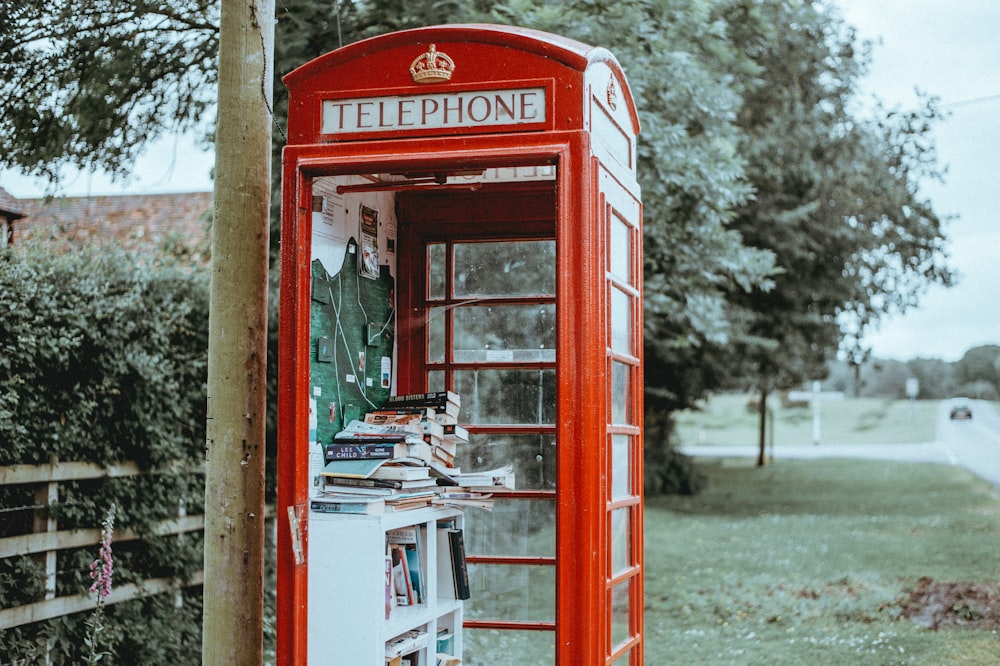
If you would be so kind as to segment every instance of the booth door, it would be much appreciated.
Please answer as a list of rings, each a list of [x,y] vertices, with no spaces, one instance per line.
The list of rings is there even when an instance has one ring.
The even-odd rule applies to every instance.
[[[556,486],[556,268],[554,183],[465,194],[450,193],[445,199],[425,196],[401,197],[397,204],[407,261],[401,262],[400,311],[409,315],[400,353],[400,391],[411,392],[450,389],[460,394],[462,406],[458,420],[470,431],[470,443],[460,445],[456,465],[466,472],[514,466],[516,491],[496,496],[494,511],[472,509],[466,513],[465,534],[473,591],[465,611],[464,652],[468,664],[554,663],[556,552],[555,546]]]

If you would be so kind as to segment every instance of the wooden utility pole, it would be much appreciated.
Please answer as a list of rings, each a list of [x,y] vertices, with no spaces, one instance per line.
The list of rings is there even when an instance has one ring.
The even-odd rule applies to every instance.
[[[264,460],[265,446],[267,301],[274,0],[221,0],[220,45],[209,339],[204,581],[203,664],[207,666],[251,666],[263,663]]]

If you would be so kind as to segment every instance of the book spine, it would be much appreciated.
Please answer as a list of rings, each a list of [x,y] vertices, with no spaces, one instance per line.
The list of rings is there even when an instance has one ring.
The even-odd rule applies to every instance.
[[[423,394],[409,394],[398,396],[390,396],[380,409],[397,409],[401,407],[415,407],[432,408],[438,411],[448,411],[447,407],[451,404],[453,411],[460,406],[460,400],[457,394],[447,391],[445,392],[435,392]]]
[[[310,510],[319,513],[346,513],[367,514],[376,512],[379,507],[370,502],[341,502],[319,501],[312,501],[310,504]]]
[[[391,443],[380,443],[352,444],[335,442],[326,446],[325,458],[327,462],[335,460],[380,459],[389,459],[394,457],[395,445]]]
[[[471,595],[471,589],[468,574],[464,541],[463,530],[457,528],[449,531],[449,541],[451,545],[451,549],[452,564],[455,580],[456,598],[463,600],[469,599]]]
[[[385,556],[385,619],[389,620],[394,602],[394,594],[392,580],[392,560],[391,555],[387,554]]]
[[[407,555],[407,549],[402,545],[397,545],[396,548],[399,555],[405,580],[404,581],[406,588],[406,594],[409,606],[417,604],[417,599],[413,585],[413,574],[410,569],[410,564]]]
[[[327,477],[327,479],[336,479],[335,483],[328,481],[334,485],[346,486],[362,488],[394,489],[402,488],[401,482],[392,480],[342,477]]]
[[[385,404],[390,405],[397,405],[407,403],[418,403],[422,401],[429,401],[440,400],[445,401],[450,400],[456,402],[458,401],[458,395],[451,391],[434,391],[436,392],[416,393],[393,395],[388,397]]]
[[[368,412],[366,416],[370,415],[387,416],[398,416],[417,415],[429,418],[437,418],[437,414],[432,407],[418,406],[406,407],[408,406],[384,405],[382,407]]]

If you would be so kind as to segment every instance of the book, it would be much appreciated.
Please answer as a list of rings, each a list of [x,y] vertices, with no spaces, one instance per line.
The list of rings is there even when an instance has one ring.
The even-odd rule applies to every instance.
[[[321,473],[323,477],[366,479],[373,478],[393,480],[404,480],[428,478],[430,470],[425,461],[407,457],[388,459],[365,459],[335,460],[328,462]]]
[[[396,443],[380,441],[367,441],[359,437],[353,440],[335,439],[333,444],[327,444],[325,458],[327,462],[334,460],[384,459],[401,458],[415,458],[423,460],[428,460],[434,456],[434,447],[426,442],[416,439],[409,439]]]
[[[430,469],[425,466],[401,465],[382,465],[375,469],[369,476],[375,478],[393,480],[403,480],[426,479],[430,478]]]
[[[456,423],[448,423],[446,424],[441,424],[444,438],[452,437],[462,442],[469,442],[469,434],[467,429]]]
[[[425,603],[425,598],[424,577],[421,562],[421,555],[418,544],[404,546],[404,552],[407,559],[407,567],[410,577],[414,597],[417,603]]]
[[[440,438],[444,436],[444,426],[434,418],[418,412],[410,412],[398,413],[402,410],[391,412],[372,411],[366,414],[364,418],[365,423],[378,426],[393,426],[405,428],[409,431],[418,434],[429,435]],[[433,409],[427,409],[433,414]]]
[[[432,448],[431,459],[435,459],[443,463],[445,467],[454,467],[454,462],[456,457],[454,453],[450,452],[445,448],[440,446]]]
[[[478,493],[455,493],[443,492],[431,500],[432,504],[438,506],[447,506],[459,508],[463,508],[474,507],[489,510],[493,509],[494,502],[492,498],[492,494]]]
[[[436,486],[436,482],[432,478],[426,479],[398,480],[373,478],[361,479],[341,477],[326,477],[326,488],[338,492],[344,492],[350,489],[379,489],[392,491],[397,490],[409,490]]]
[[[399,594],[401,605],[414,605],[418,603],[415,591],[412,583],[413,579],[410,570],[410,565],[406,553],[406,547],[403,545],[394,545],[391,546],[395,552],[394,563],[398,562],[401,577],[397,580],[398,588],[403,591]],[[405,602],[400,598],[405,596]]]
[[[437,547],[437,561],[436,565],[438,586],[438,597],[444,599],[456,599],[456,594],[454,572],[450,552],[451,548],[450,539],[447,530],[453,526],[449,523],[439,524],[435,532]]]
[[[385,509],[385,500],[381,497],[346,496],[321,493],[310,499],[310,510],[317,513],[346,513],[376,515],[384,513]]]
[[[447,627],[443,627],[438,629],[436,637],[436,651],[439,657],[446,655],[450,655],[454,650],[454,635]]]
[[[369,459],[386,459],[395,457],[397,444],[391,442],[383,441],[359,443],[352,442],[347,443],[335,439],[333,443],[325,446],[325,461],[340,460]]]
[[[388,530],[386,534],[386,541],[389,547],[402,548],[401,555],[405,556],[404,568],[409,576],[409,586],[412,591],[412,597],[416,599],[415,603],[423,603],[425,599],[425,577],[423,572],[421,534],[420,530],[415,527],[406,527]]]
[[[397,409],[401,407],[432,407],[436,413],[442,413],[450,416],[457,417],[460,410],[460,398],[457,393],[450,391],[433,392],[397,395],[389,397],[380,409]]]
[[[467,473],[456,473],[451,475],[457,485],[469,488],[482,488],[492,490],[502,489],[515,490],[515,473],[511,463],[499,468]]]
[[[395,408],[402,406],[428,406],[432,407],[443,402],[452,402],[456,404],[460,404],[460,396],[456,393],[449,390],[432,392],[404,394],[388,396],[384,404],[386,407]]]
[[[396,436],[407,440],[412,436],[418,441],[423,440],[423,430],[416,426],[408,424],[376,423],[371,423],[361,420],[353,419],[343,429],[334,435],[334,440],[365,439],[365,436],[391,437]]]
[[[320,474],[325,477],[340,477],[365,479],[369,478],[381,467],[387,463],[390,459],[351,459],[347,460],[334,460],[327,463]]]
[[[448,535],[450,547],[449,551],[451,558],[455,584],[456,598],[463,600],[469,599],[471,595],[471,588],[468,573],[463,532],[462,528],[453,528],[446,530]]]
[[[461,658],[445,653],[439,652],[435,654],[435,666],[461,666],[462,663]]]
[[[396,512],[409,510],[423,507],[430,506],[433,495],[428,493],[428,495],[407,497],[403,498],[387,498],[386,503],[386,511],[392,511]]]
[[[438,420],[438,415],[433,407],[421,406],[395,406],[383,405],[383,406],[369,413],[392,415],[400,415],[415,414]]]
[[[417,527],[411,526],[409,527],[390,529],[386,531],[385,539],[387,543],[392,544],[404,545],[417,543]]]
[[[422,648],[427,646],[427,632],[418,630],[411,630],[386,641],[385,652],[385,656],[387,660],[400,656],[405,656]]]
[[[388,620],[390,618],[392,609],[395,605],[395,598],[393,580],[393,566],[391,554],[387,553],[385,557],[385,619]]]

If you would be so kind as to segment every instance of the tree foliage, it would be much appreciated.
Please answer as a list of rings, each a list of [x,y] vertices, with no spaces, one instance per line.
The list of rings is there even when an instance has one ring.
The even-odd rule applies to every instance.
[[[868,121],[854,111],[857,84],[867,65],[867,54],[828,4],[820,2],[763,3],[737,0],[722,4],[734,45],[748,56],[757,74],[743,82],[745,100],[737,120],[742,131],[740,152],[745,158],[754,196],[738,208],[734,225],[748,245],[773,250],[780,270],[775,289],[734,292],[732,297],[751,313],[750,338],[736,348],[747,363],[743,373],[764,391],[824,375],[826,363],[841,344],[854,355],[863,354],[863,334],[881,315],[911,307],[928,283],[948,283],[951,276],[945,267],[941,223],[928,201],[919,198],[918,182],[936,175],[928,133],[937,114],[932,102],[912,113],[881,112]]]
[[[183,130],[199,126],[214,106],[218,36],[218,3],[208,0],[69,0],[55,4],[41,0],[0,1],[0,97],[0,164],[57,180],[61,166],[72,165],[124,176],[146,141],[168,130]]]
[[[623,65],[640,113],[639,170],[645,213],[645,345],[647,409],[673,409],[688,406],[706,391],[722,386],[785,387],[818,375],[840,347],[858,364],[866,358],[864,335],[883,315],[913,306],[928,283],[949,284],[939,217],[919,191],[920,183],[937,176],[931,133],[939,113],[932,98],[915,111],[877,108],[863,117],[857,105],[857,87],[871,54],[827,0],[445,0],[367,2],[298,0],[279,4],[275,44],[275,142],[273,177],[277,189],[286,100],[279,78],[293,68],[343,44],[390,31],[432,24],[479,21],[519,25],[548,31],[609,48]],[[144,141],[165,129],[190,126],[202,119],[214,99],[217,10],[208,0],[153,1],[73,0],[48,13],[40,0],[1,5],[0,79],[8,104],[0,115],[0,165],[53,176],[64,162],[124,172]]]
[[[154,529],[161,521],[176,519],[179,505],[197,516],[204,502],[203,476],[193,473],[204,457],[205,351],[208,315],[207,277],[144,257],[142,262],[119,248],[97,247],[58,253],[52,244],[28,244],[0,251],[0,443],[0,465],[88,462],[102,466],[136,460],[149,473],[138,476],[110,477],[59,482],[59,498],[50,511],[62,531],[85,530],[100,525],[111,505],[118,507],[116,527],[134,531],[142,538],[115,543],[115,584],[165,577],[187,580],[202,567],[202,537],[155,536]],[[119,663],[196,663],[201,595],[184,593],[185,606],[175,607],[174,595],[116,604],[106,612],[106,643]],[[0,632],[0,663],[82,664],[87,613],[41,621]],[[32,555],[0,558],[0,601],[5,609],[45,600],[45,570]],[[9,511],[0,527],[0,537],[17,537],[32,532],[35,485],[0,486],[0,505]],[[96,547],[60,549],[55,584],[58,597],[84,593],[90,587],[89,565],[94,559]]]

